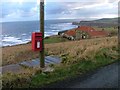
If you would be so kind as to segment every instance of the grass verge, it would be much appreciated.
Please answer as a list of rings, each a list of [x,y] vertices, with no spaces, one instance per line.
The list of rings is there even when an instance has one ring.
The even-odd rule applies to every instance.
[[[4,84],[3,86],[7,88],[23,88],[21,87],[28,88],[37,88],[44,87],[48,85],[56,83],[67,79],[70,78],[76,77],[76,76],[85,74],[85,73],[89,72],[98,68],[118,61],[117,58],[117,54],[112,54],[112,55],[107,52],[110,52],[110,49],[108,48],[104,48],[100,49],[97,53],[96,51],[96,54],[93,59],[87,59],[77,60],[77,62],[73,62],[69,63],[63,62],[59,65],[56,65],[54,66],[55,70],[53,72],[49,73],[47,73],[39,72],[33,75],[28,75],[32,73],[22,75],[18,74],[18,75],[8,73],[6,76],[6,79],[4,76],[3,82],[4,80],[3,84]],[[116,51],[119,49],[115,48],[111,48]],[[68,55],[64,56],[64,57],[68,57],[66,56]]]
[[[49,85],[49,84],[64,80],[67,78],[74,77],[77,75],[79,75],[83,74],[87,72],[103,66],[114,62],[117,61],[118,57],[118,51],[117,42],[117,38],[115,37],[105,37],[107,38],[102,38],[86,40],[77,41],[67,42],[52,44],[46,44],[45,46],[45,50],[46,50],[48,55],[56,55],[61,56],[61,57],[63,60],[61,64],[57,66],[56,65],[54,66],[55,70],[53,72],[49,73],[43,73],[38,71],[38,73],[33,74],[32,70],[29,70],[29,75],[27,74],[19,75],[21,74],[16,75],[12,74],[8,74],[4,76],[3,81],[3,86],[8,88],[13,87],[35,87],[44,87],[45,85]],[[37,51],[36,54],[30,51],[30,47],[29,45],[25,46],[21,46],[8,48],[4,48],[9,51],[5,54],[9,56],[8,53],[13,55],[16,56],[16,54],[14,55],[15,52],[20,56],[23,58],[33,58],[32,55],[36,56],[37,58]],[[24,52],[22,54],[18,54],[22,52],[20,51]],[[16,59],[11,59],[14,60],[18,60]],[[13,53],[8,52],[10,51]],[[11,51],[12,50],[13,50],[15,51]],[[16,48],[18,49],[15,49]]]
[[[59,66],[56,67],[54,72],[46,74],[44,73],[38,74],[34,77],[32,79],[32,83],[31,81],[30,87],[46,87],[44,86],[48,85],[52,83],[55,83],[59,81],[66,80],[64,79],[75,77],[75,76],[87,73],[89,71],[91,71],[103,66],[110,64],[119,60],[115,59],[117,60],[115,60],[110,56],[105,57],[107,56],[103,54],[106,53],[106,50],[102,49],[102,50],[98,52],[100,53],[96,55],[93,62],[93,60],[81,60],[78,62],[73,64],[67,65],[66,64]]]

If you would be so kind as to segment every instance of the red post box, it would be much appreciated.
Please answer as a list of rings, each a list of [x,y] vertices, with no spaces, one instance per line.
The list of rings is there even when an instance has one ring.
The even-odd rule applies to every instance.
[[[42,33],[40,32],[33,32],[32,35],[32,50],[35,51],[42,51]]]

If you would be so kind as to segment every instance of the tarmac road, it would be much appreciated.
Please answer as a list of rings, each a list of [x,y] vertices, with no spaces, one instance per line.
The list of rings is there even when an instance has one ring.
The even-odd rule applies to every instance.
[[[115,63],[114,63],[110,65],[103,67],[97,70],[86,75],[82,77],[80,75],[80,77],[78,76],[77,78],[69,80],[53,85],[49,86],[51,88],[119,88],[120,84],[117,82],[119,81],[118,78],[119,80],[118,75],[118,70],[120,63],[120,62],[118,63],[119,62]]]

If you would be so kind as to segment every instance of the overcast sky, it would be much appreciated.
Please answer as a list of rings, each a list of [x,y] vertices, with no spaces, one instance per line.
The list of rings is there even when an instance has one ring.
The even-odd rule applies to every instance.
[[[85,1],[81,0],[45,0],[45,19],[73,19],[86,20],[90,20],[104,18],[113,18],[118,16],[118,4],[119,0],[83,0]],[[39,0],[2,0],[0,4],[0,22],[17,21],[26,21],[39,20]]]

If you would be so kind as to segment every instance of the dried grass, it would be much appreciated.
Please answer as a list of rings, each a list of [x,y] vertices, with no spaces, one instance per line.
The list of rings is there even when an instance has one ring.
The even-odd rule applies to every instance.
[[[91,39],[76,41],[64,42],[60,43],[46,44],[45,45],[45,50],[47,53],[47,55],[55,55],[59,56],[66,55],[66,54],[70,57],[68,58],[73,60],[72,61],[80,59],[80,58],[83,59],[91,58],[92,59],[99,50],[103,48],[107,48],[111,49],[113,47],[117,47],[117,38],[116,36],[114,37],[109,37],[101,38]],[[31,44],[27,44],[25,45],[21,45],[9,47],[6,47],[2,48],[3,53],[2,54],[2,61],[3,65],[11,64],[16,63],[27,60],[31,60],[32,59],[37,58],[39,57],[39,53],[37,52],[33,52],[31,49]],[[113,53],[116,52],[112,50],[111,52]]]
[[[101,38],[93,39],[85,40],[70,42],[66,42],[62,44],[61,43],[59,44],[50,45],[48,46],[46,45],[48,52],[48,54],[53,55],[51,54],[56,55],[62,56],[60,55],[66,55],[66,54],[68,55],[67,60],[68,58],[67,62],[68,61],[67,63],[71,63],[75,62],[79,60],[86,60],[90,59],[90,60],[94,59],[94,58],[97,53],[98,52],[103,49],[106,48],[108,48],[110,52],[116,54],[117,57],[117,51],[112,50],[113,47],[116,47],[117,49],[117,37],[107,37],[105,38]]]

